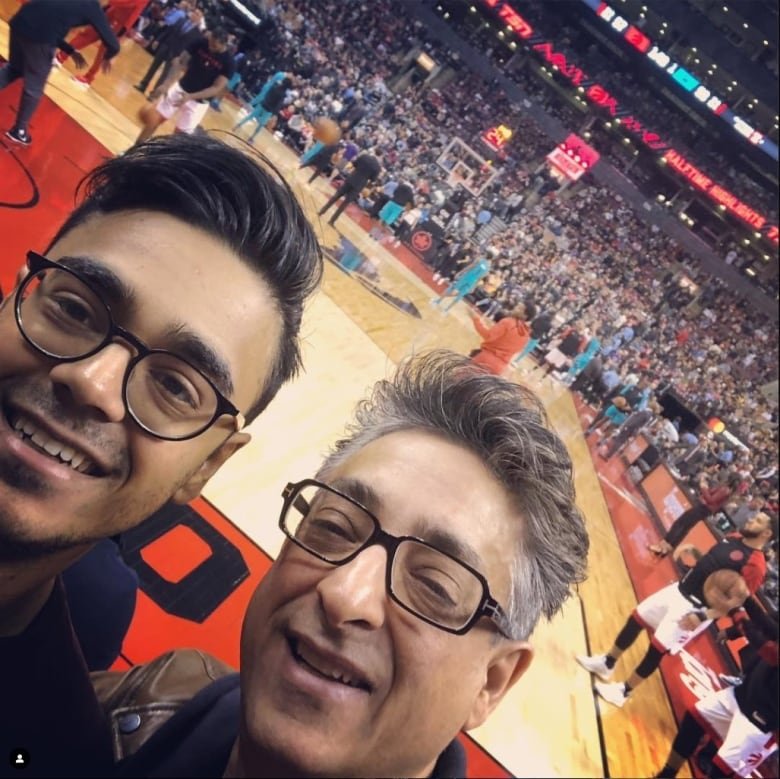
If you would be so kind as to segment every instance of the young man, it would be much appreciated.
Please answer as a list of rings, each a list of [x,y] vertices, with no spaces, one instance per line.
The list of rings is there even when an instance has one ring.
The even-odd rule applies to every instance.
[[[280,71],[273,75],[261,90],[259,94],[250,102],[251,110],[247,116],[235,125],[234,129],[238,129],[243,125],[256,119],[256,127],[249,139],[252,143],[262,129],[266,127],[282,108],[288,91],[292,86],[292,74]]]
[[[455,305],[462,300],[475,289],[481,280],[490,273],[492,263],[485,257],[477,256],[460,272],[439,297],[431,300],[433,306],[438,307],[448,298],[452,298],[451,302],[442,311],[446,314]]]
[[[571,462],[563,442],[547,427],[540,405],[527,390],[477,368],[466,358],[444,351],[411,358],[391,380],[380,381],[358,409],[355,422],[314,477],[285,487],[279,524],[288,540],[251,600],[243,625],[240,679],[212,659],[191,650],[172,653],[126,674],[99,674],[95,681],[111,721],[119,773],[128,776],[352,776],[463,777],[466,769],[457,733],[480,726],[531,663],[530,635],[541,614],[551,617],[585,573],[588,538],[574,499]],[[134,713],[132,733],[123,724],[124,714]]]
[[[737,533],[729,535],[713,546],[679,582],[674,582],[640,602],[606,655],[577,656],[578,663],[604,681],[595,683],[595,688],[602,699],[621,708],[635,689],[657,669],[663,656],[668,652],[675,654],[716,620],[739,608],[762,584],[766,575],[766,562],[762,549],[773,538],[777,538],[777,518],[771,518],[766,514],[758,514]],[[644,627],[651,632],[651,644],[644,658],[625,682],[605,683],[612,675],[617,660],[634,642]],[[720,577],[724,572],[735,573],[732,577]]]
[[[0,311],[0,690],[0,755],[22,747],[29,751],[39,775],[104,773],[103,717],[90,687],[81,653],[75,643],[58,575],[96,543],[134,526],[169,499],[184,502],[194,498],[219,466],[251,438],[242,428],[262,411],[284,382],[296,374],[300,363],[298,337],[304,301],[320,279],[322,263],[316,238],[292,192],[269,165],[209,137],[174,136],[138,146],[100,166],[88,179],[87,195],[42,255],[31,251]]]
[[[136,142],[140,143],[150,138],[158,127],[166,120],[176,117],[176,130],[180,133],[192,134],[199,125],[209,108],[209,100],[216,95],[220,94],[235,70],[232,56],[228,51],[228,33],[221,28],[207,33],[205,38],[200,38],[182,53],[169,76],[159,89],[162,96],[156,104],[140,111],[144,126]]]
[[[604,443],[604,449],[600,454],[603,458],[608,459],[612,457],[617,453],[627,444],[629,440],[635,437],[656,418],[662,413],[662,407],[652,397],[647,408],[631,413],[615,434]]]
[[[14,126],[4,134],[11,141],[27,146],[33,141],[27,127],[41,99],[57,47],[70,54],[79,69],[86,65],[85,59],[63,40],[71,28],[90,25],[95,29],[106,47],[106,64],[120,51],[119,42],[110,27],[98,0],[30,0],[10,20],[10,49],[9,60],[0,70],[0,90],[21,77],[24,82],[21,98]]]

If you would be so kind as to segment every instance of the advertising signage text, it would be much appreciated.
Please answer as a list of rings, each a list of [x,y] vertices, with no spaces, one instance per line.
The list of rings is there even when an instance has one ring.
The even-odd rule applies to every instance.
[[[713,201],[756,230],[760,231],[773,243],[778,244],[778,227],[768,223],[766,218],[714,181],[688,161],[657,133],[648,128],[623,105],[615,95],[593,79],[563,53],[556,50],[553,43],[544,39],[533,31],[533,27],[508,3],[501,0],[481,0],[485,5],[497,12],[498,16],[522,38],[538,56],[555,68],[593,104],[605,110],[611,118],[653,151],[664,152],[663,157],[669,167],[705,194]],[[672,77],[679,73],[676,79],[682,86],[694,88],[692,75],[669,60],[668,56],[653,46],[647,56],[664,57]],[[709,97],[708,104],[715,113],[720,113],[728,107],[715,97]],[[633,36],[640,48],[644,44],[639,37]],[[745,126],[743,134],[753,129]],[[702,85],[697,90],[707,90]],[[601,3],[602,13],[606,5]]]

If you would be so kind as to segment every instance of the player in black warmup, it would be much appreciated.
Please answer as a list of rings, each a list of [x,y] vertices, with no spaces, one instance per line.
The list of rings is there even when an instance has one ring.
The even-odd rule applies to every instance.
[[[155,105],[142,111],[144,126],[136,142],[146,141],[166,119],[176,117],[176,131],[189,134],[193,133],[209,109],[209,99],[220,94],[235,70],[234,59],[228,51],[228,33],[222,29],[215,29],[195,41],[182,53],[168,78],[159,88],[163,96]]]
[[[679,582],[674,582],[639,603],[606,655],[578,656],[577,661],[587,670],[605,681],[595,683],[596,692],[608,702],[621,708],[633,690],[651,675],[667,652],[675,654],[717,619],[742,606],[749,595],[754,594],[764,581],[766,573],[766,561],[762,548],[773,538],[777,538],[777,518],[759,512],[737,533],[731,534],[711,548]],[[605,683],[612,675],[617,660],[634,642],[644,627],[651,632],[651,644],[645,656],[626,682]],[[719,582],[720,575],[724,570],[737,573],[729,582]]]

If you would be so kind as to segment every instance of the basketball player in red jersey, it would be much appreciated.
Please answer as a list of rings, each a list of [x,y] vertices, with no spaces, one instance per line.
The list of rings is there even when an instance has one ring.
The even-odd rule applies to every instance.
[[[577,661],[587,670],[605,681],[594,684],[598,694],[608,702],[621,708],[632,691],[655,671],[665,653],[676,654],[690,641],[706,629],[713,621],[742,606],[746,599],[762,585],[766,574],[766,561],[762,548],[778,533],[777,520],[764,513],[758,513],[738,532],[727,536],[709,550],[680,581],[671,584],[639,603],[606,655],[578,656]],[[645,656],[626,682],[607,683],[618,659],[634,642],[643,628],[651,632],[651,644]],[[723,574],[724,570],[737,575]]]

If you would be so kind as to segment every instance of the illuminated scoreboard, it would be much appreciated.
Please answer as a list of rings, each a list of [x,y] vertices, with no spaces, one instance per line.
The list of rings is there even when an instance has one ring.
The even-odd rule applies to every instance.
[[[500,151],[512,137],[513,131],[505,125],[498,125],[487,130],[480,136],[482,141],[488,146],[495,151]]]
[[[732,111],[725,101],[716,95],[693,74],[673,60],[671,56],[652,42],[650,38],[629,22],[607,3],[600,0],[581,0],[587,5],[606,23],[628,43],[643,54],[696,100],[732,126],[732,128],[750,143],[758,147],[776,161],[779,159],[778,147],[762,133]]]
[[[566,139],[555,147],[547,156],[548,163],[556,169],[566,178],[572,181],[576,181],[599,160],[600,156],[596,150],[575,134],[570,134]]]

